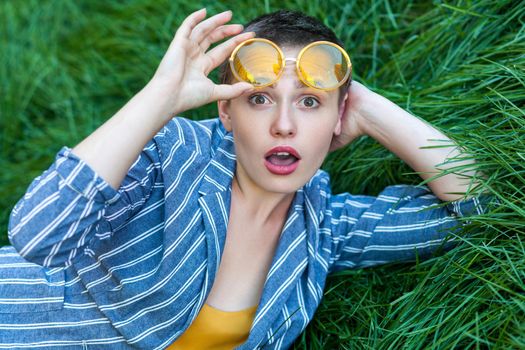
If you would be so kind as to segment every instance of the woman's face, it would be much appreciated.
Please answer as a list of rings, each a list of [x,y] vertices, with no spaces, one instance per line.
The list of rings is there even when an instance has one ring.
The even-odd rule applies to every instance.
[[[274,85],[254,90],[229,101],[219,101],[218,105],[220,118],[226,129],[233,132],[237,161],[236,175],[240,184],[252,186],[265,192],[287,194],[294,193],[310,179],[320,167],[328,152],[332,137],[339,134],[341,129],[340,110],[338,103],[338,90],[323,91],[308,87],[300,82],[297,76],[293,62],[289,60],[281,77]],[[284,48],[285,57],[296,57],[301,48]]]

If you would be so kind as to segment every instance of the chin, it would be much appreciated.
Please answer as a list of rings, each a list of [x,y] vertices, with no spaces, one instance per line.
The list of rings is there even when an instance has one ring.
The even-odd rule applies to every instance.
[[[265,183],[260,186],[269,192],[284,194],[289,194],[294,193],[302,187],[308,180],[303,181],[303,179],[294,178],[289,175],[281,177],[283,179],[270,179]]]

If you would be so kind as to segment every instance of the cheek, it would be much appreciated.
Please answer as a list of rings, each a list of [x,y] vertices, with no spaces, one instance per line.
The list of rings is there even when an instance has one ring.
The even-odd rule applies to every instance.
[[[331,118],[324,118],[321,123],[317,122],[313,125],[309,126],[309,136],[312,143],[316,143],[318,146],[323,145],[327,143],[329,144],[334,136],[334,132],[336,132],[339,123],[339,119],[337,115],[332,113],[334,111],[329,111],[326,115],[332,114]]]
[[[333,129],[331,129],[326,127],[322,128],[318,127],[312,129],[307,138],[305,139],[308,145],[311,160],[316,166],[320,166],[327,154],[333,137]]]
[[[243,160],[244,162],[252,160],[258,151],[258,147],[254,140],[260,139],[257,134],[256,129],[250,127],[250,125],[244,125],[233,124],[233,132],[234,140],[236,151],[237,156]]]
[[[323,161],[329,150],[330,146],[334,137],[334,132],[338,123],[333,120],[327,121],[322,125],[317,125],[317,127],[312,128],[309,137],[312,147],[312,152],[316,157],[323,158]]]

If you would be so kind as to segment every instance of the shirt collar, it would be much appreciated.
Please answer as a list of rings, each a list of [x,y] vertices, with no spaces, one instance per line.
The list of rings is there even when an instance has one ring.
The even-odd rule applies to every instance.
[[[231,190],[231,184],[236,168],[236,156],[232,132],[227,132],[221,122],[219,122],[217,133],[218,140],[212,139],[212,144],[218,141],[218,147],[216,148],[212,146],[212,156],[204,175],[203,181],[201,183],[198,191],[200,195],[204,196],[210,194],[218,192],[223,192],[227,190]]]

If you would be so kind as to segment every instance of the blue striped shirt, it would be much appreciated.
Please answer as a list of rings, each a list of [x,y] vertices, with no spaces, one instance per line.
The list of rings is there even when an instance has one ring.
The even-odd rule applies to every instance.
[[[40,268],[40,275],[20,284],[0,283],[0,312],[27,310],[55,310],[64,306],[64,295],[76,296],[88,295],[130,346],[161,350],[179,337],[196,317],[212,287],[224,247],[230,207],[231,185],[236,159],[232,134],[227,132],[217,118],[204,121],[193,121],[178,117],[171,120],[145,147],[116,191],[66,146],[61,149],[51,167],[33,181],[24,196],[16,205],[11,214],[8,233],[9,241],[29,265],[13,267],[11,274],[21,276],[24,268]],[[424,186],[387,186],[378,196],[354,195],[348,193],[332,194],[328,174],[320,169],[296,194],[290,207],[247,341],[237,349],[287,349],[308,325],[321,301],[327,275],[341,270],[367,267],[396,261],[408,261],[428,257],[440,246],[447,249],[456,243],[444,240],[450,232],[459,232],[458,217],[482,213],[485,209],[483,196],[443,204]],[[13,277],[1,272],[3,281]]]

